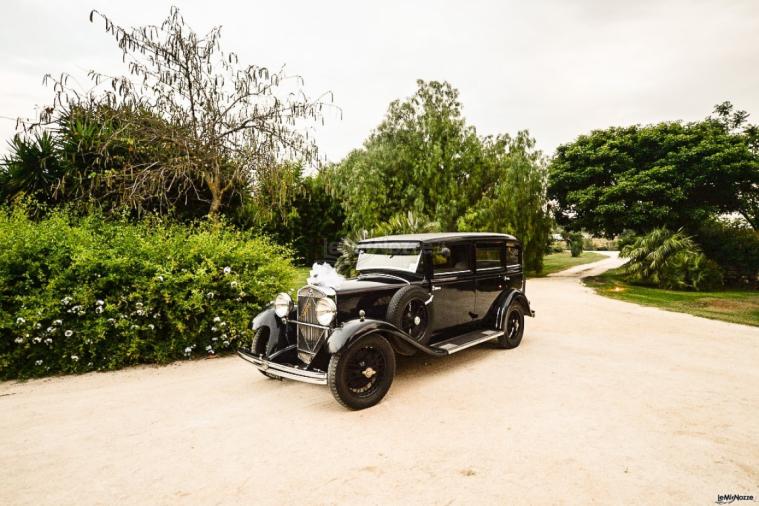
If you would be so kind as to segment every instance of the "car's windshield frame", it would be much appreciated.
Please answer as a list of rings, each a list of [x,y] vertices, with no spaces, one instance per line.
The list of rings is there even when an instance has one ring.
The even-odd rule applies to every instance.
[[[376,241],[378,242],[359,243],[357,247],[358,255],[356,266],[356,270],[360,273],[376,271],[386,271],[397,272],[416,275],[421,274],[423,266],[423,250],[421,242],[411,241]],[[362,255],[371,255],[377,257],[385,257],[391,261],[382,263],[381,258],[375,258],[372,263],[366,263],[362,266]],[[391,254],[375,253],[367,253],[367,251],[381,251],[396,252]],[[369,259],[364,256],[364,260],[371,260]]]

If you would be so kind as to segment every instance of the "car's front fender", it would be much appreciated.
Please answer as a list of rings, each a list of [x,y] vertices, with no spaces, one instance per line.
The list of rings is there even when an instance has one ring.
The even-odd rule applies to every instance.
[[[430,354],[437,355],[446,353],[440,350],[434,349],[419,343],[402,331],[393,325],[385,321],[370,319],[357,319],[346,322],[332,332],[327,343],[327,350],[331,355],[339,352],[362,337],[370,334],[377,333],[381,334],[386,337],[396,351],[404,351],[403,343],[407,344],[415,348]]]
[[[265,309],[253,318],[252,328],[254,332],[261,328],[267,328],[269,332],[270,337],[267,344],[266,351],[267,356],[277,350],[286,347],[289,343],[287,336],[287,328],[282,319],[278,317],[274,311],[273,304],[269,304]]]

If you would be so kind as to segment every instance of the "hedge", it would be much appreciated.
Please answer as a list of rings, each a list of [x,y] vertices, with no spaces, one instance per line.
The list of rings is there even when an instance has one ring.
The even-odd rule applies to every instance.
[[[278,291],[286,289],[296,275],[289,259],[290,251],[267,240],[222,224],[179,225],[155,218],[136,223],[105,220],[95,214],[78,219],[57,211],[38,221],[29,220],[23,209],[0,211],[0,379],[25,378],[60,373],[79,373],[94,370],[109,370],[135,364],[162,363],[234,350],[242,342],[250,339],[250,320]]]

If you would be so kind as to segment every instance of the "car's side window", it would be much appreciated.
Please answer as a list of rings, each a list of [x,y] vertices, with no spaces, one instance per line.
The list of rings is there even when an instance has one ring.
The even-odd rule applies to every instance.
[[[470,252],[470,248],[468,244],[438,244],[433,247],[432,252],[432,259],[434,275],[442,275],[460,272],[471,271]]]
[[[514,245],[510,245],[506,247],[506,263],[508,268],[517,268],[521,267],[521,250],[518,246]]]
[[[477,271],[499,270],[505,266],[505,249],[503,243],[479,243],[476,247],[476,265]]]

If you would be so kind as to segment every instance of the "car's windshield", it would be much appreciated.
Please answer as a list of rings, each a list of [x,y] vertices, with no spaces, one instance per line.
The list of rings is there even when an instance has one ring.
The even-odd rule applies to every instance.
[[[388,242],[386,243],[373,243],[359,246],[359,251],[357,264],[356,268],[359,272],[376,269],[383,269],[416,273],[418,269],[421,256],[421,250],[418,243],[410,242]]]

